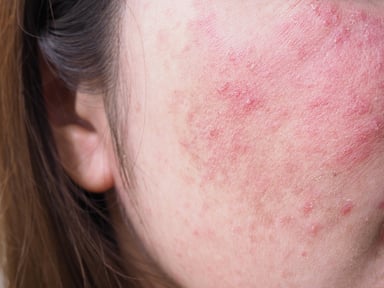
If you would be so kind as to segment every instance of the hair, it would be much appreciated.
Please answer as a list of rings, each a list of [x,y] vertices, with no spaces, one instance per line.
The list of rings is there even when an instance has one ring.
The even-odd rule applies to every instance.
[[[152,287],[153,282],[162,287],[174,287],[148,257],[138,257],[136,239],[133,234],[131,243],[123,243],[131,247],[132,255],[123,261],[114,228],[111,224],[105,194],[91,194],[83,190],[69,179],[60,162],[50,127],[43,94],[41,63],[46,62],[57,77],[69,90],[88,89],[95,91],[103,91],[107,102],[113,103],[107,96],[112,89],[117,65],[120,0],[14,0],[0,2],[0,100],[0,264],[3,268],[7,287],[94,287]],[[111,133],[118,153],[119,148],[116,129],[113,131],[113,119],[110,118]]]

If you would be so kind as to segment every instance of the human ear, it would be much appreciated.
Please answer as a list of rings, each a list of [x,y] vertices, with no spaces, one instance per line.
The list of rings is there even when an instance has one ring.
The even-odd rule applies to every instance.
[[[43,91],[48,117],[60,160],[65,170],[74,182],[87,191],[97,193],[106,191],[110,189],[114,186],[114,182],[112,170],[113,156],[110,136],[102,94],[95,94],[84,92],[80,90],[71,92],[47,65],[43,65],[42,74]]]

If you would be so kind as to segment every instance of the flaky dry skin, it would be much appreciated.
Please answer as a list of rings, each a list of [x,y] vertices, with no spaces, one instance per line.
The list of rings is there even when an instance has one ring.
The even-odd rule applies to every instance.
[[[133,78],[134,87],[130,102],[127,138],[134,149],[139,187],[137,193],[138,209],[146,228],[137,227],[151,252],[165,269],[186,288],[240,287],[245,288],[268,287],[319,288],[323,287],[374,288],[384,287],[384,235],[382,228],[384,217],[384,60],[384,3],[377,1],[290,1],[281,0],[175,1],[161,0],[131,7],[140,33],[137,42],[131,40],[135,31],[127,20],[125,41],[134,48],[129,63],[122,59],[122,74],[131,75],[127,70],[137,71]],[[126,191],[119,189],[128,211],[132,210],[126,198]]]

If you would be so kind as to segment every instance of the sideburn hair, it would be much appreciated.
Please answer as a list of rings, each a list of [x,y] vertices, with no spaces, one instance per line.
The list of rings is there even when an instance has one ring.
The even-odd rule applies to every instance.
[[[30,188],[41,211],[31,211],[35,219],[28,222],[29,228],[25,227],[24,243],[20,243],[28,253],[24,255],[14,255],[9,259],[20,259],[13,276],[15,287],[32,287],[27,284],[41,282],[37,287],[126,287],[127,283],[132,287],[140,287],[133,281],[129,281],[123,268],[118,247],[109,220],[105,196],[88,193],[73,183],[66,174],[61,165],[50,128],[43,94],[41,61],[48,63],[51,69],[69,90],[76,91],[81,83],[86,83],[89,88],[103,90],[107,88],[109,71],[113,69],[110,64],[112,46],[110,37],[118,32],[112,31],[117,12],[115,10],[118,1],[108,0],[25,0],[22,43],[22,76],[24,101],[26,117],[27,139],[33,183]],[[45,223],[45,227],[37,227],[41,222]],[[43,252],[46,245],[50,246],[47,252]],[[51,262],[51,268],[43,264]]]

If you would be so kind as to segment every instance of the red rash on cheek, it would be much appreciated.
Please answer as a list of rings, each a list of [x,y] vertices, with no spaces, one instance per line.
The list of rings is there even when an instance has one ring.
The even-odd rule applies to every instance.
[[[346,216],[350,214],[351,214],[352,211],[354,207],[354,203],[350,200],[346,201],[346,203],[344,203],[341,209],[341,214],[342,216]]]
[[[182,114],[187,125],[178,130],[181,147],[189,154],[194,165],[202,175],[201,185],[215,185],[244,192],[255,191],[262,193],[277,186],[284,193],[279,185],[288,186],[309,171],[316,170],[337,173],[358,167],[379,152],[384,136],[384,19],[360,8],[351,8],[344,4],[330,4],[331,1],[303,1],[287,16],[275,21],[268,31],[256,31],[251,23],[239,32],[240,36],[227,32],[225,25],[232,25],[223,20],[214,12],[197,6],[197,16],[188,27],[191,38],[182,56],[192,60],[183,69],[186,75],[195,75],[188,93],[182,90],[175,91],[174,113]],[[340,213],[347,216],[352,210],[353,206],[345,206]]]

